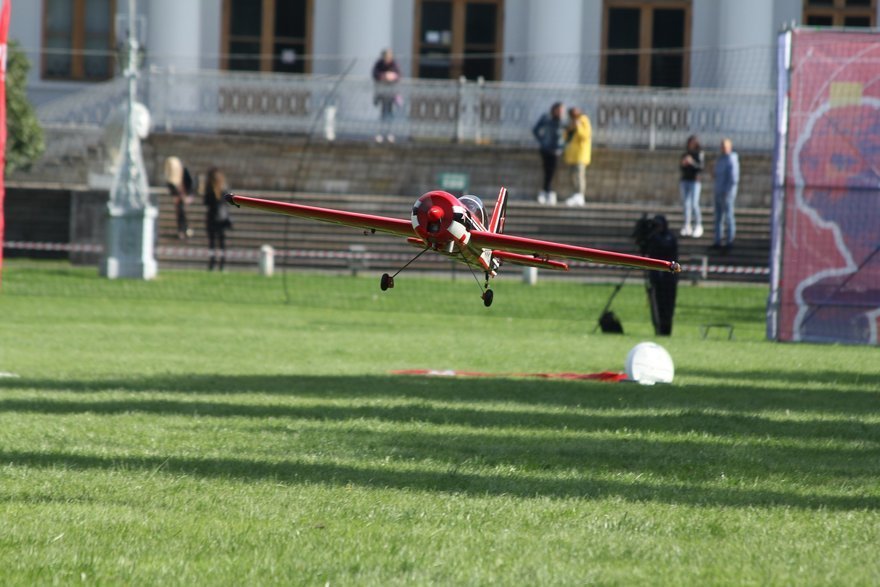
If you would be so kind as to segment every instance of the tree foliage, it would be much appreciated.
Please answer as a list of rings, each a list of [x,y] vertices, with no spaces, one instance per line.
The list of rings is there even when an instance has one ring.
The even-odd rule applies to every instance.
[[[45,147],[43,130],[37,118],[33,107],[26,94],[27,76],[30,65],[27,57],[15,40],[8,43],[8,52],[6,86],[7,130],[6,159],[6,173],[19,169],[27,169],[43,152]]]

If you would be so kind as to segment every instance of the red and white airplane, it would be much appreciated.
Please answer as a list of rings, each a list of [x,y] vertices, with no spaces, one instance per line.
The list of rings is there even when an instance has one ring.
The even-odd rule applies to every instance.
[[[491,306],[494,293],[489,287],[489,278],[494,277],[503,262],[555,270],[568,270],[567,264],[552,257],[580,260],[597,263],[671,272],[680,272],[680,265],[676,262],[503,234],[508,191],[502,187],[490,219],[479,197],[468,195],[458,198],[445,191],[431,191],[421,196],[413,206],[410,221],[386,217],[249,197],[230,193],[225,196],[227,202],[238,207],[246,207],[303,218],[355,227],[374,233],[378,231],[406,238],[407,242],[422,250],[414,259],[428,250],[448,256],[484,273],[485,277],[482,296],[485,306]],[[381,280],[382,291],[394,287],[394,278],[406,265],[394,275],[383,274]]]

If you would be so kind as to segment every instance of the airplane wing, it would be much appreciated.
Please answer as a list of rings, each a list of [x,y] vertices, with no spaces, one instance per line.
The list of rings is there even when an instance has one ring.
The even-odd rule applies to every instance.
[[[350,226],[362,229],[382,232],[405,237],[416,237],[411,221],[386,217],[290,203],[243,196],[229,193],[225,195],[225,200],[229,203],[238,207],[242,206],[297,217]]]
[[[507,251],[493,250],[492,253],[493,257],[501,259],[511,263],[524,266],[541,268],[564,271],[568,271],[569,267],[566,263],[541,257],[536,257],[532,255],[526,255]]]
[[[471,231],[469,244],[472,246],[533,255],[546,261],[548,257],[558,257],[581,260],[590,262],[672,272],[680,272],[680,265],[676,262],[608,251],[508,235],[479,231]]]
[[[564,270],[564,264],[550,260],[549,257],[560,257],[613,265],[619,265],[647,269],[678,272],[680,268],[679,263],[607,251],[482,231],[471,231],[469,244],[480,248],[499,249],[494,254],[505,259],[504,251],[511,253],[507,257],[509,261],[549,268]],[[230,193],[225,195],[226,201],[233,205],[248,207],[281,214],[387,233],[408,238],[417,236],[410,221],[399,219],[250,197]],[[533,256],[534,261],[524,257],[518,258],[516,253]]]

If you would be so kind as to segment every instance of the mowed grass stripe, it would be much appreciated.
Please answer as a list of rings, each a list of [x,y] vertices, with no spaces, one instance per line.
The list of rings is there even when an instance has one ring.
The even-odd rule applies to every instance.
[[[672,404],[666,407],[591,407],[582,403],[569,406],[515,402],[489,398],[485,401],[446,401],[417,398],[408,399],[401,395],[328,399],[318,399],[313,396],[262,394],[193,395],[185,392],[137,392],[112,391],[97,393],[40,392],[36,398],[24,379],[22,392],[9,387],[0,402],[2,412],[30,412],[40,414],[123,414],[138,412],[160,415],[187,415],[207,417],[282,418],[297,420],[372,420],[404,423],[414,421],[465,427],[469,430],[489,427],[532,431],[549,430],[577,431],[614,430],[680,433],[695,432],[719,436],[742,434],[759,438],[848,439],[874,443],[880,441],[880,431],[874,426],[880,419],[880,413],[871,414],[872,394],[864,394],[868,400],[867,414],[863,419],[846,418],[844,414],[814,410],[768,409],[743,411],[731,406],[726,411],[717,405],[699,409],[698,391],[691,391],[693,398],[676,409]],[[581,403],[591,387],[598,394],[612,393],[606,384],[582,384]],[[638,398],[620,396],[618,404],[639,405]],[[648,404],[672,389],[657,387]],[[578,384],[569,386],[576,391]]]
[[[356,458],[379,464],[382,470],[403,466],[409,470],[446,471],[448,466],[478,474],[482,468],[507,470],[549,479],[554,470],[563,476],[584,466],[590,475],[600,472],[637,472],[649,479],[671,478],[696,483],[717,478],[761,479],[763,483],[806,478],[835,483],[839,477],[851,481],[876,469],[877,444],[862,441],[816,440],[781,441],[777,438],[757,438],[710,435],[691,431],[681,434],[651,433],[624,420],[624,425],[612,430],[605,428],[590,432],[576,432],[564,427],[557,432],[510,428],[488,429],[461,426],[427,425],[422,422],[357,419],[315,423],[270,416],[256,428],[252,418],[238,415],[231,420],[195,415],[196,423],[176,415],[160,423],[137,413],[124,412],[112,419],[86,411],[92,417],[79,421],[78,432],[90,441],[79,445],[75,455],[68,454],[69,445],[52,443],[51,438],[21,438],[22,446],[38,446],[42,452],[9,452],[7,458],[97,466],[92,457],[112,463],[155,463],[155,455],[169,454],[168,462],[186,461],[195,470],[231,451],[243,458],[225,461],[223,468],[232,476],[243,474],[248,461],[258,470],[268,462],[294,469],[303,462],[319,465],[325,460],[357,470]],[[66,431],[78,421],[73,417],[54,418],[53,426]],[[302,456],[296,464],[285,460],[292,450]],[[132,445],[143,448],[121,454],[117,451]],[[37,427],[24,420],[23,427]],[[14,425],[6,429],[16,434]]]

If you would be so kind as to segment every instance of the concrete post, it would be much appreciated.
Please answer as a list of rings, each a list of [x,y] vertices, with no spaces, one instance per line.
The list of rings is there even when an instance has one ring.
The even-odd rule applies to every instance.
[[[271,245],[266,244],[262,245],[260,250],[259,265],[260,273],[262,276],[271,277],[274,273],[274,262],[275,250]]]

